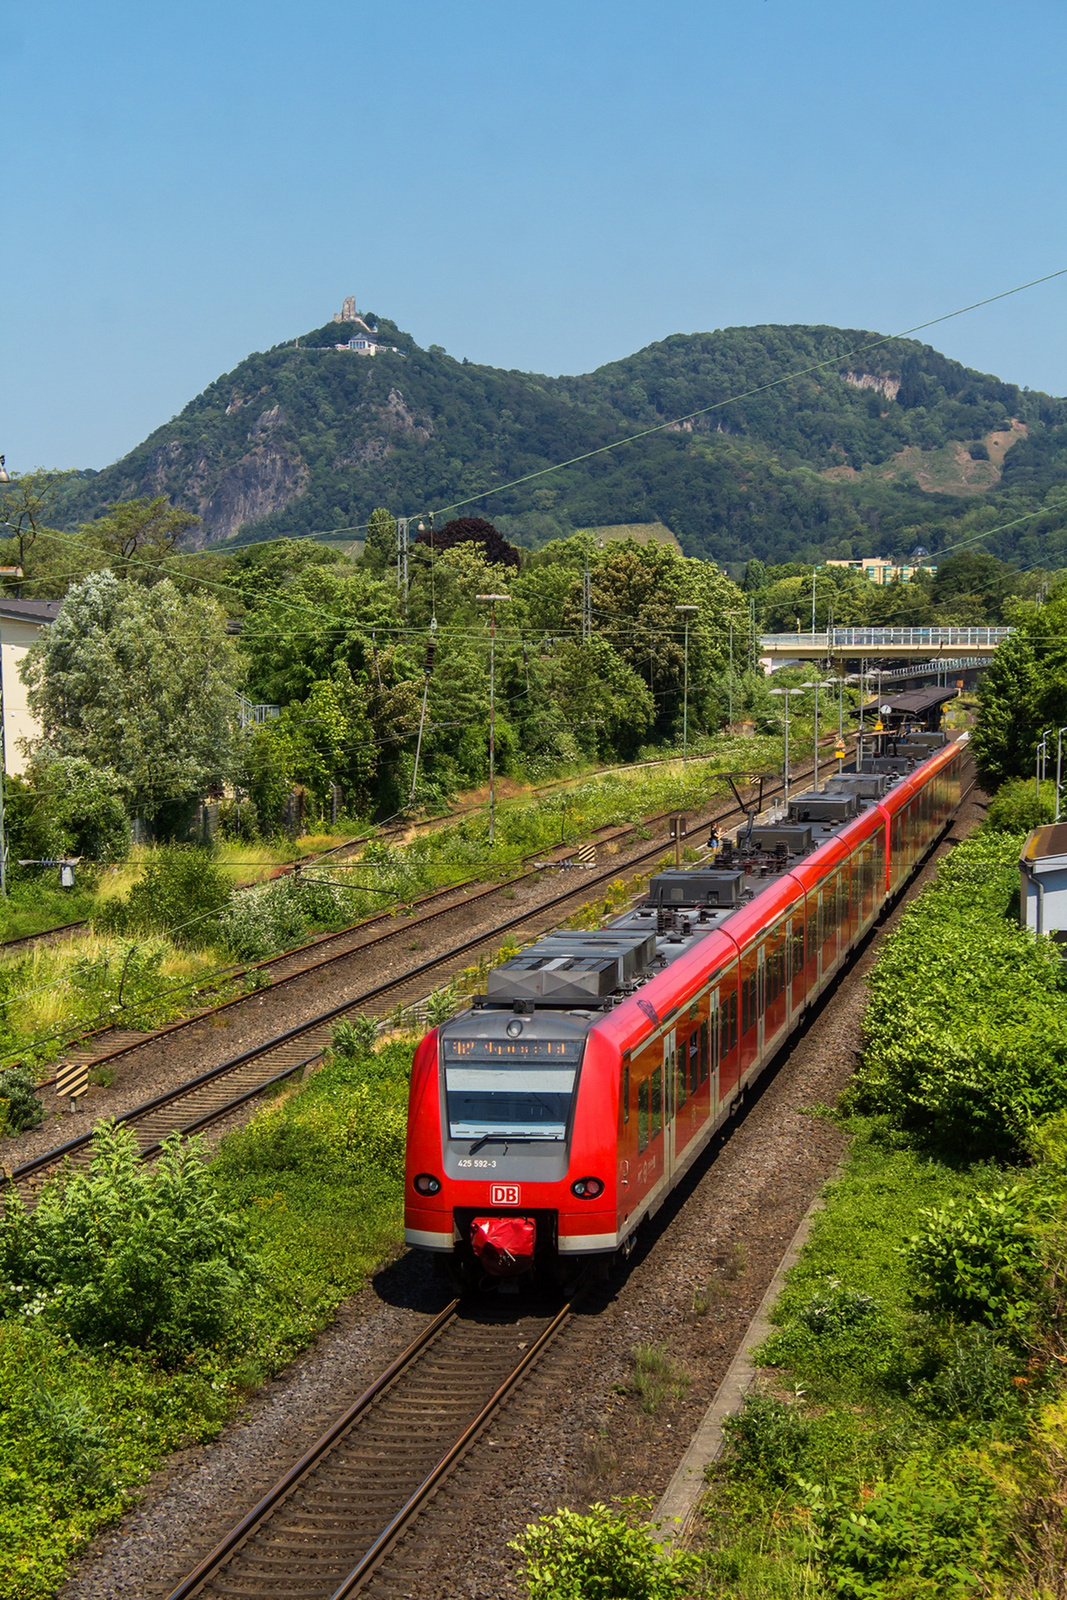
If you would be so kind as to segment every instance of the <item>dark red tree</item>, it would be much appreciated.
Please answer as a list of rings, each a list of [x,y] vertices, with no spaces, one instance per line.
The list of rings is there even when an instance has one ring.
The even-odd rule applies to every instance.
[[[491,563],[519,567],[521,558],[518,550],[506,541],[491,522],[477,517],[462,517],[453,520],[434,530],[432,537],[433,548],[439,552],[467,542],[477,543],[484,547],[487,560]],[[431,534],[427,528],[417,534],[415,543],[430,546]]]

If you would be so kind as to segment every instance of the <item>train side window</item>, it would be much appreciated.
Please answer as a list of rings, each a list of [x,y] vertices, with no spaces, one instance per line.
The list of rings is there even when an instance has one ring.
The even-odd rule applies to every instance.
[[[643,1152],[647,1147],[649,1140],[650,1117],[649,1113],[650,1101],[650,1082],[649,1078],[643,1078],[638,1085],[638,1153]]]
[[[709,1075],[709,1052],[710,1036],[709,1023],[705,1021],[700,1024],[699,1037],[699,1085],[705,1083]]]
[[[689,1090],[690,1095],[695,1094],[703,1078],[700,1072],[701,1059],[706,1050],[702,1042],[706,1035],[706,1024],[701,1024],[700,1029],[694,1029],[689,1038],[688,1047],[688,1068]]]
[[[651,1075],[650,1084],[650,1137],[653,1141],[661,1134],[663,1125],[663,1073],[661,1067],[657,1067]]]
[[[622,1100],[623,1104],[623,1120],[624,1124],[628,1123],[630,1115],[630,1062],[626,1061],[623,1067]]]

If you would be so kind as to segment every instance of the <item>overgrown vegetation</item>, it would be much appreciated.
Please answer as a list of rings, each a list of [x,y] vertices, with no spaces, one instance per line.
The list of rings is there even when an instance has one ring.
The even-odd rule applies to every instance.
[[[0,1592],[11,1600],[47,1600],[82,1542],[119,1512],[166,1452],[214,1434],[243,1395],[299,1352],[399,1240],[409,1043],[399,1041],[371,1054],[372,1027],[359,1019],[341,1029],[326,1065],[305,1084],[289,1086],[246,1128],[230,1136],[210,1167],[195,1146],[170,1145],[154,1167],[139,1164],[130,1134],[104,1126],[95,1135],[92,1167],[54,1180],[31,1213],[9,1199],[0,1232]]]
[[[1067,1231],[1067,1087],[1061,1065],[1067,1034],[1067,996],[1058,951],[1018,929],[1012,915],[1020,837],[988,830],[958,846],[886,943],[873,974],[864,1060],[845,1108],[851,1151],[773,1315],[777,1328],[762,1353],[764,1377],[728,1429],[727,1455],[713,1471],[706,1506],[705,1593],[737,1600],[783,1600],[798,1594],[856,1600],[917,1600],[946,1596],[1058,1600],[1064,1593],[1065,1416],[1060,1312]]]

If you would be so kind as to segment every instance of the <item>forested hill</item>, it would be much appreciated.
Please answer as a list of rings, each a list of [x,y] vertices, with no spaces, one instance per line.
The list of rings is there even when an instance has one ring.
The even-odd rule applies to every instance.
[[[1051,490],[1053,511],[989,548],[1032,564],[1061,564],[1057,486],[1067,476],[1067,403],[969,370],[927,346],[856,330],[809,326],[765,326],[670,337],[585,376],[554,378],[457,361],[436,345],[425,351],[384,317],[377,324],[385,349],[372,358],[333,347],[352,330],[332,323],[293,342],[245,359],[116,465],[74,479],[62,512],[66,526],[85,520],[118,499],[162,493],[203,517],[203,541],[331,533],[363,523],[376,504],[405,515],[441,507],[660,423],[712,406],[703,416],[513,490],[501,490],[470,509],[491,518],[516,542],[531,545],[579,527],[660,521],[672,529],[687,552],[727,563],[755,556],[776,561],[937,546],[967,512],[966,525],[982,526],[1043,503]],[[831,364],[801,377],[782,377],[827,362]]]

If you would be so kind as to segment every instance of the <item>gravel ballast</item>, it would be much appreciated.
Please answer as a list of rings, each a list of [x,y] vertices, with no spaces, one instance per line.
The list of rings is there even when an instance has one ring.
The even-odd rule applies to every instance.
[[[752,1101],[649,1227],[624,1273],[590,1293],[572,1324],[510,1400],[483,1440],[438,1492],[367,1592],[434,1600],[466,1596],[498,1600],[525,1593],[509,1543],[528,1521],[554,1509],[635,1492],[657,1500],[683,1455],[803,1214],[844,1153],[843,1135],[812,1109],[835,1101],[856,1065],[868,973],[882,937],[900,909],[879,929]],[[175,1456],[151,1479],[140,1505],[93,1545],[61,1592],[65,1600],[166,1595],[320,1432],[410,1340],[447,1298],[424,1262],[404,1254],[347,1304],[307,1353],[255,1395],[216,1443]],[[645,1342],[665,1349],[684,1380],[684,1392],[646,1413],[631,1390],[634,1348]],[[973,795],[937,855],[981,821],[982,797]],[[935,869],[929,861],[908,893],[913,896]]]

